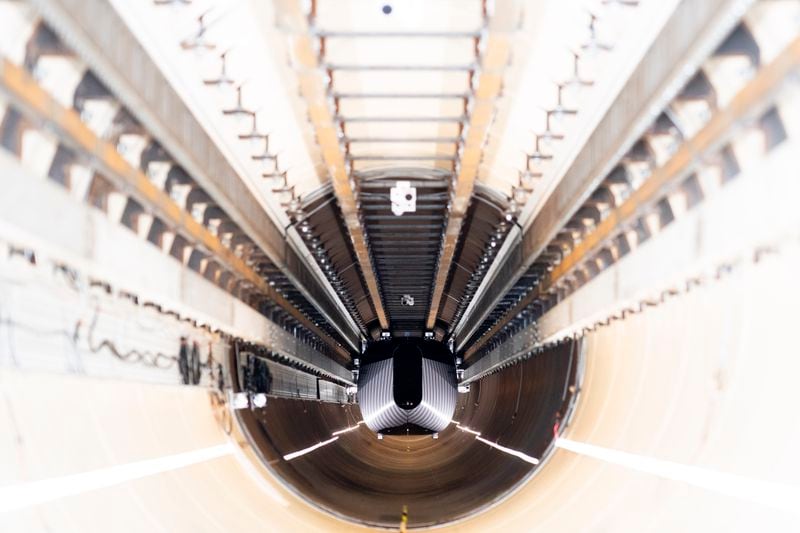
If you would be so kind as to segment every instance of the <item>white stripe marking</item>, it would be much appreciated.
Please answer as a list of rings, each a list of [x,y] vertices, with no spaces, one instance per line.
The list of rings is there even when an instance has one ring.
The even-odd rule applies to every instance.
[[[482,435],[478,432],[474,430],[467,427],[462,426],[457,423],[456,422],[457,428],[465,432],[470,433],[474,435],[478,436]]]
[[[365,422],[363,420],[358,422],[355,426],[348,427],[344,429],[336,431],[332,433],[332,436],[336,436],[352,431],[356,429],[362,424]]]
[[[528,463],[535,465],[539,465],[539,460],[522,452],[505,447],[481,437],[476,435],[476,440],[477,440],[503,452],[519,458]]]
[[[718,493],[785,510],[800,515],[800,487],[752,479],[746,477],[625,452],[562,438],[558,438],[555,445],[562,449],[634,470],[674,481],[682,482]]]
[[[3,513],[107,487],[200,463],[231,454],[233,450],[233,444],[227,443],[221,445],[152,459],[139,461],[66,476],[0,487],[0,513]]]
[[[310,447],[288,454],[284,456],[284,460],[289,461],[296,458],[311,452],[319,448],[334,442],[340,438],[336,436],[330,439],[316,444]]]
[[[539,460],[520,451],[509,448],[498,444],[482,437],[480,432],[474,430],[464,426],[462,426],[456,422],[457,429],[475,435],[476,440],[484,443],[498,450],[521,459],[526,462],[535,465],[539,465]]]

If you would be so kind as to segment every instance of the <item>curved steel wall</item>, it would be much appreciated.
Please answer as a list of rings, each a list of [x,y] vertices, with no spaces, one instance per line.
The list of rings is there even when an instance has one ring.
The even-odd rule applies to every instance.
[[[796,275],[800,268],[800,247],[796,245],[711,284],[586,335],[586,373],[577,414],[564,435],[572,440],[707,470],[733,473],[750,482],[764,481],[783,489],[784,498],[798,491],[800,434],[793,422],[799,396],[795,383],[800,367],[796,344],[787,333],[796,330],[796,303],[800,298]],[[0,413],[3,484],[7,485],[213,445],[227,440],[224,433],[214,425],[213,408],[204,391],[2,371],[0,385],[8,405]],[[271,444],[262,451],[273,469],[312,496],[372,509],[390,523],[398,524],[403,500],[408,502],[412,524],[424,518],[425,502],[440,509],[454,509],[467,498],[460,488],[475,497],[514,474],[509,466],[526,466],[523,461],[476,441],[472,435],[449,428],[437,441],[427,438],[412,442],[390,436],[379,442],[365,427],[345,434],[337,442],[288,463],[279,456],[329,438],[332,432],[355,424],[358,409],[322,403],[275,399],[247,425],[252,432],[270,431]],[[441,531],[786,531],[800,528],[800,517],[795,510],[750,501],[558,449],[532,480],[497,506]],[[351,531],[359,527],[327,515],[295,498],[272,474],[255,483],[241,463],[230,457],[2,515],[3,525],[21,531],[139,531],[161,527],[174,531],[272,530],[286,531]],[[543,365],[549,359],[535,357],[476,383],[457,408],[457,419],[482,432],[487,439],[536,454],[521,441],[527,433],[522,419],[543,411],[533,400],[553,378]],[[464,478],[430,480],[427,490],[413,496],[399,493],[411,482],[419,483],[424,473],[406,471],[407,445],[434,465],[458,464]],[[393,505],[387,510],[375,508],[376,491],[348,500],[340,488],[319,483],[327,478],[342,483],[341,472],[349,472],[354,480],[384,488]],[[379,463],[403,473],[389,479],[369,466]],[[443,451],[462,450],[457,455],[432,452],[441,442]],[[548,417],[542,415],[536,424],[547,429]],[[566,359],[554,357],[547,364],[558,365]],[[512,384],[525,384],[517,404],[518,390]]]

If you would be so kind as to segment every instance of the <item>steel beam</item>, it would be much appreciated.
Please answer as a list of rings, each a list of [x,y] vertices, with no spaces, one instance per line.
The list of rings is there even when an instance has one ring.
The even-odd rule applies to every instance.
[[[107,0],[30,0],[47,22],[91,68],[110,90],[159,142],[175,160],[222,209],[231,220],[248,236],[340,334],[353,349],[359,349],[361,333],[326,280],[315,275],[308,259],[289,243],[284,229],[272,219],[225,156],[206,132],[112,5]]]
[[[330,63],[323,66],[326,70],[337,72],[335,71],[400,71],[404,72],[409,71],[442,71],[471,72],[476,69],[476,65],[472,64],[432,65],[421,65],[423,64],[409,65],[371,64],[358,65],[360,64],[336,64]]]
[[[343,93],[333,92],[333,99],[463,99],[468,99],[472,94],[466,93]]]
[[[430,123],[465,123],[469,120],[469,116],[454,116],[450,117],[444,116],[382,116],[368,117],[364,116],[358,117],[350,117],[338,115],[332,119],[338,123]]]
[[[290,314],[297,321],[331,347],[333,351],[348,360],[349,352],[310,320],[272,287],[256,272],[206,228],[187,213],[165,192],[160,189],[141,171],[133,166],[119,154],[115,146],[97,136],[81,119],[77,112],[65,108],[47,92],[22,68],[10,62],[4,58],[0,58],[0,88],[17,108],[35,123],[46,124],[55,132],[60,141],[88,157],[104,176],[112,180],[120,191],[133,197],[175,231],[191,243],[209,253],[227,269],[251,285]]]
[[[749,2],[745,0],[684,0],[678,5],[633,72],[578,155],[566,171],[531,223],[525,228],[519,244],[509,248],[506,256],[498,258],[497,276],[484,281],[478,296],[471,303],[455,329],[458,350],[462,350],[498,302],[528,269],[541,252],[619,160],[621,156],[641,135],[664,105],[675,96],[700,62],[706,58],[740,19],[739,15]]]
[[[328,105],[328,88],[324,78],[324,73],[320,68],[320,60],[314,34],[298,0],[283,0],[278,3],[279,14],[283,17],[283,24],[290,29],[290,47],[298,76],[300,92],[308,107],[308,115],[313,126],[320,149],[332,181],[333,189],[346,227],[351,239],[356,256],[381,328],[388,329],[389,323],[383,305],[377,279],[375,275],[365,233],[361,225],[356,199],[356,191],[348,173],[348,164],[341,148],[337,123]]]
[[[754,78],[747,83],[724,109],[717,111],[704,127],[682,145],[664,165],[655,170],[651,176],[620,205],[609,213],[539,284],[501,317],[496,324],[466,350],[465,360],[472,357],[514,317],[519,315],[524,309],[543,296],[576,267],[586,261],[614,236],[662,198],[670,186],[686,176],[703,162],[703,157],[714,149],[718,148],[736,132],[736,125],[750,119],[756,119],[772,101],[771,97],[780,89],[782,81],[800,66],[800,38],[796,38],[771,64],[760,69]]]
[[[348,32],[319,30],[315,30],[311,33],[316,37],[325,38],[422,38],[466,39],[473,39],[481,37],[481,31],[469,32],[382,32],[356,31]]]
[[[410,137],[406,138],[390,137],[346,137],[342,140],[345,144],[366,143],[396,143],[405,144],[428,143],[451,144],[456,144],[460,142],[462,138],[455,136],[443,136],[439,137]]]
[[[436,154],[424,155],[349,155],[348,153],[347,159],[351,161],[451,161],[451,162],[456,160],[456,156],[452,155],[440,155]]]
[[[450,209],[439,256],[439,262],[434,282],[426,325],[429,330],[435,325],[442,296],[447,283],[455,252],[473,192],[487,134],[493,118],[495,101],[501,92],[504,72],[510,57],[512,41],[512,34],[518,23],[520,12],[520,5],[514,0],[502,0],[495,2],[495,12],[488,24],[488,32],[481,38],[485,40],[485,48],[481,57],[471,110],[468,121],[465,125],[463,150],[458,165],[456,181],[452,191],[452,203]]]
[[[656,295],[664,292],[685,290],[685,281],[699,282],[698,272],[713,270],[723,263],[756,256],[758,251],[786,245],[786,236],[796,235],[800,224],[800,212],[793,203],[800,193],[800,184],[791,171],[800,165],[800,144],[790,137],[785,144],[756,164],[667,227],[652,242],[615,263],[544,314],[537,321],[494,348],[465,369],[462,384],[473,382],[551,342],[555,342],[602,323],[610,317],[621,316],[643,304],[642,295]]]

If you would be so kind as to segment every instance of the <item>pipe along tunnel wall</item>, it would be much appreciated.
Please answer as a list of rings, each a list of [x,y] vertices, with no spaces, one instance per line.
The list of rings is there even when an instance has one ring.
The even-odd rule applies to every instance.
[[[653,468],[582,455],[558,447],[537,469],[536,475],[497,505],[445,528],[454,531],[644,531],[719,531],[786,530],[800,526],[796,505],[798,490],[800,431],[793,418],[798,395],[795,383],[800,364],[791,333],[795,327],[800,251],[796,240],[754,262],[745,262],[719,278],[584,336],[585,373],[575,414],[562,436],[570,440],[658,460]],[[379,443],[360,426],[329,445],[289,462],[270,452],[270,445],[280,454],[309,446],[358,420],[356,408],[274,399],[245,423],[250,430],[261,428],[274,441],[264,449],[272,474],[267,473],[234,427],[234,447],[245,452],[223,456],[35,504],[17,501],[26,483],[42,481],[45,485],[60,477],[218,445],[230,440],[217,421],[206,390],[28,373],[5,369],[0,374],[4,403],[1,426],[3,504],[21,504],[0,514],[4,531],[119,531],[167,530],[172,531],[349,531],[356,527],[301,502],[274,477],[274,473],[295,485],[308,485],[310,499],[343,513],[370,512],[382,522],[398,524],[402,505],[407,503],[412,524],[457,517],[500,496],[526,475],[527,462],[477,441],[475,435],[452,427],[436,441],[429,438],[404,444],[388,437]],[[494,374],[461,396],[456,418],[485,437],[533,455],[543,450],[527,446],[530,429],[550,426],[542,403],[552,391],[544,374],[549,364],[563,376],[565,350],[555,350]],[[430,467],[447,474],[434,478],[405,464],[403,446],[421,449]],[[528,372],[517,417],[510,419],[517,401],[517,385],[492,395],[484,394],[506,380],[518,383],[520,372]],[[736,491],[712,482],[722,474],[736,474]],[[374,491],[355,495],[345,475]],[[425,493],[407,494],[425,480],[430,483]],[[456,454],[439,452],[449,439]],[[383,470],[373,467],[376,458],[384,457]],[[687,473],[680,465],[697,467]]]

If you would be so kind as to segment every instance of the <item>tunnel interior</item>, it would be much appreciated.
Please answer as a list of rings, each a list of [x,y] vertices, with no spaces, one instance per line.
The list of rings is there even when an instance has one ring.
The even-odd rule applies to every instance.
[[[369,345],[359,359],[357,385],[358,389],[357,402],[366,426],[381,437],[385,435],[420,435],[429,434],[438,439],[438,432],[449,425],[453,417],[457,395],[456,359],[444,343],[431,339],[406,337],[375,342]]]
[[[800,482],[796,326],[800,263],[800,0],[421,0],[387,3],[368,0],[0,0],[0,530],[81,532],[359,531],[799,531]]]
[[[467,393],[460,393],[453,422],[434,439],[429,435],[385,435],[381,440],[363,424],[358,404],[342,405],[271,398],[265,408],[241,413],[241,419],[273,471],[297,493],[314,504],[353,522],[393,528],[404,505],[408,510],[410,527],[420,527],[448,523],[471,515],[500,501],[537,471],[537,465],[497,450],[476,438],[476,428],[480,428],[480,437],[544,462],[554,438],[554,426],[570,416],[577,396],[581,346],[579,341],[567,341],[532,355],[505,370],[473,383]],[[344,429],[352,429],[339,435],[337,440],[306,455],[287,461],[280,460],[283,456],[328,440]],[[374,357],[388,357],[395,351],[384,346],[375,346]]]

